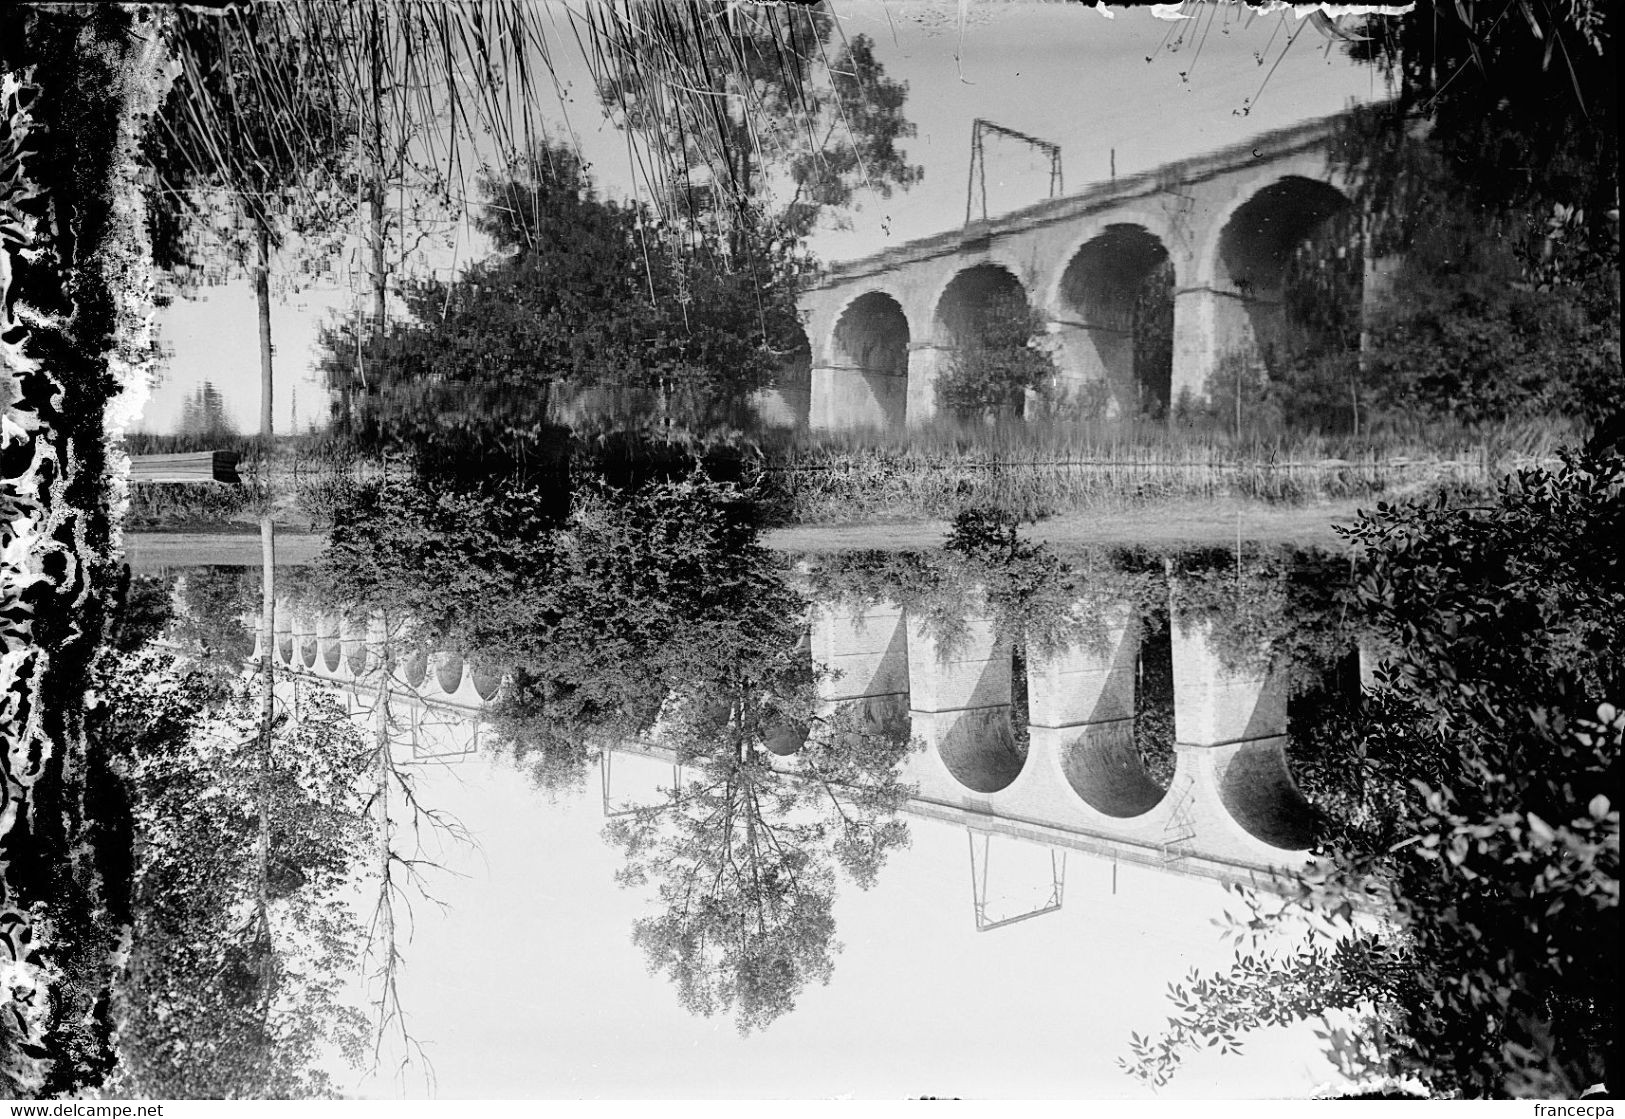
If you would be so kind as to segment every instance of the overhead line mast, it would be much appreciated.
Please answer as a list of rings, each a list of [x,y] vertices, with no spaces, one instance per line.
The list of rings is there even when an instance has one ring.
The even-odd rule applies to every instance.
[[[982,219],[987,219],[987,198],[985,174],[984,134],[989,131],[1025,143],[1046,153],[1050,160],[1050,198],[1058,197],[1064,191],[1060,144],[1040,139],[982,118],[973,120],[971,154],[967,192],[966,225],[971,224],[976,187],[981,186]]]

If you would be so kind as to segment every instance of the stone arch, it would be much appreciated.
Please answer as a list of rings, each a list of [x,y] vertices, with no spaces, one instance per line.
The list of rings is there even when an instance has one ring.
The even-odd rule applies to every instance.
[[[1221,802],[1239,826],[1251,836],[1282,850],[1306,850],[1313,844],[1317,828],[1317,813],[1301,793],[1291,775],[1285,752],[1286,738],[1275,738],[1239,744],[1224,770],[1220,785]]]
[[[1211,263],[1213,288],[1238,303],[1244,318],[1229,330],[1220,332],[1220,357],[1225,353],[1252,348],[1262,352],[1281,338],[1285,326],[1282,285],[1288,263],[1295,248],[1328,220],[1351,206],[1348,196],[1324,180],[1288,174],[1264,186],[1234,207],[1219,228]]]
[[[936,748],[945,768],[961,786],[974,793],[989,794],[1005,790],[1017,779],[1025,765],[1025,758],[1016,744],[1008,706],[952,712],[952,722],[937,739]]]
[[[1136,222],[1111,224],[1075,250],[1059,279],[1056,295],[1063,375],[1085,393],[1092,382],[1106,385],[1119,412],[1161,414],[1171,400],[1175,274],[1173,259],[1163,240]]]
[[[809,412],[815,427],[895,426],[904,420],[907,401],[909,346],[914,337],[905,311],[897,299],[882,290],[870,290],[847,302],[835,319],[828,341],[829,365],[813,371]]]
[[[934,398],[938,390],[937,383],[945,374],[951,376],[969,347],[986,342],[1000,349],[1012,343],[1018,348],[1027,343],[1026,330],[1019,317],[1032,315],[1034,307],[1026,288],[1014,270],[1001,263],[982,262],[958,271],[944,287],[936,303],[932,323],[933,336],[940,344],[941,365],[933,371],[931,391]],[[1024,400],[1004,399],[1000,406],[1022,415]]]
[[[981,262],[956,272],[944,287],[936,302],[933,314],[933,327],[936,337],[946,346],[955,348],[970,340],[984,321],[989,307],[1004,298],[1019,298],[1024,304],[1031,305],[1026,289],[1012,268],[999,263]]]
[[[1144,815],[1161,803],[1166,791],[1146,771],[1134,741],[1132,720],[1122,720],[1095,727],[1079,727],[1080,735],[1069,744],[1061,758],[1063,772],[1069,785],[1090,807],[1112,818],[1126,819]]]

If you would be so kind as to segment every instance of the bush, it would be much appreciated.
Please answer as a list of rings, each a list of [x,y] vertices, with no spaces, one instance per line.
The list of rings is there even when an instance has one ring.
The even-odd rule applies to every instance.
[[[943,410],[967,416],[1008,414],[1021,415],[1026,393],[1054,380],[1056,369],[1053,359],[1036,345],[1045,335],[1044,319],[1018,293],[991,299],[977,317],[967,338],[962,339],[956,356],[938,378],[936,385],[937,402]]]

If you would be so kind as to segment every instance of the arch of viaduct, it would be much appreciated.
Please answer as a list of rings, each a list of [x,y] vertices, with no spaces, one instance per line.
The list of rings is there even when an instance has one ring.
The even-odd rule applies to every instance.
[[[800,299],[800,308],[812,355],[810,425],[824,429],[921,423],[935,414],[935,379],[961,345],[977,310],[995,297],[1021,294],[1047,325],[1050,351],[1060,371],[1059,399],[1100,392],[1109,416],[1138,413],[1141,393],[1135,382],[1133,324],[1135,298],[1152,269],[1171,264],[1173,279],[1172,401],[1187,393],[1200,399],[1210,375],[1225,355],[1264,345],[1276,337],[1283,323],[1281,288],[1285,266],[1298,242],[1348,204],[1348,184],[1330,163],[1334,117],[1264,134],[1213,153],[1103,184],[839,266]],[[1367,303],[1393,263],[1366,261]]]
[[[1300,862],[1313,837],[1314,812],[1293,781],[1287,759],[1286,666],[1239,669],[1223,663],[1202,623],[1173,625],[1175,772],[1165,789],[1146,772],[1134,743],[1141,621],[1127,603],[1107,610],[1105,628],[1083,644],[1026,659],[1027,742],[1024,754],[1015,740],[1012,648],[986,617],[972,617],[950,645],[928,623],[893,604],[819,603],[811,607],[807,648],[821,678],[820,699],[830,707],[859,704],[874,719],[905,714],[922,749],[911,753],[902,780],[916,788],[908,811],[1038,842],[1156,865],[1179,864],[1189,872],[1230,880]],[[502,680],[451,654],[415,655],[394,662],[388,684],[410,722],[411,760],[459,757],[476,751],[483,710],[500,695]],[[308,615],[287,601],[278,605],[273,659],[291,678],[309,678],[341,691],[354,712],[373,709],[387,636],[381,624],[355,625],[336,615]],[[799,742],[772,743],[775,768],[795,774]]]

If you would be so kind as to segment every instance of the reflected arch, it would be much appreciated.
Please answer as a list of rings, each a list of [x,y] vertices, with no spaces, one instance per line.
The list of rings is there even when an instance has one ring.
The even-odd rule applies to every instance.
[[[1123,720],[1119,723],[1077,728],[1081,735],[1068,744],[1061,761],[1063,773],[1074,792],[1092,808],[1110,817],[1124,819],[1145,815],[1160,803],[1166,792],[1146,771],[1133,737],[1132,720]]]
[[[456,693],[462,683],[464,664],[462,657],[454,653],[442,653],[435,658],[434,671],[435,680],[441,691],[449,695]]]
[[[1015,744],[1008,706],[953,712],[953,721],[937,742],[938,755],[953,778],[966,789],[975,793],[990,794],[1004,790],[1014,783],[1024,767],[1025,759]]]
[[[1318,815],[1313,807],[1302,795],[1291,775],[1285,752],[1286,739],[1276,738],[1239,744],[1224,771],[1220,788],[1222,802],[1233,819],[1251,836],[1280,849],[1289,850],[1307,850],[1315,840]]]
[[[366,675],[371,665],[374,655],[369,646],[369,631],[365,622],[347,618],[343,621],[341,630],[344,661],[351,673],[359,677]]]
[[[796,754],[803,748],[809,736],[808,727],[789,720],[779,720],[769,723],[763,730],[762,741],[765,748],[774,756],[787,757]]]
[[[295,645],[293,624],[291,610],[286,602],[280,601],[276,602],[273,630],[276,660],[281,664],[291,664],[293,660]]]
[[[294,663],[301,667],[309,669],[314,668],[318,662],[318,623],[316,618],[307,612],[296,610],[293,619],[293,634],[296,646]]]
[[[322,664],[328,672],[337,672],[343,662],[342,633],[342,618],[336,614],[324,614],[318,620],[318,652]]]
[[[1171,401],[1175,278],[1173,262],[1163,241],[1139,224],[1113,224],[1081,246],[1068,262],[1058,284],[1059,326],[1067,374],[1080,383],[1105,382],[1122,412],[1162,415]]]
[[[429,656],[426,650],[420,647],[409,652],[401,662],[399,671],[403,680],[412,688],[420,688],[428,677]]]
[[[502,675],[485,668],[478,668],[470,666],[468,674],[475,693],[482,700],[491,700],[496,696],[501,687],[502,681]]]

